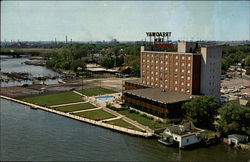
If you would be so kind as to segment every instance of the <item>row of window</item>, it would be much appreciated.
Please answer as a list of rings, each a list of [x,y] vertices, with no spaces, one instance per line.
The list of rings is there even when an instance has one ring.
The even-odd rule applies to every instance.
[[[148,80],[150,77],[148,74],[147,76],[143,74],[142,77],[145,78],[145,76]],[[155,80],[158,80],[158,77],[152,76],[151,77],[152,81],[155,77]],[[185,79],[185,76],[183,75],[180,76],[181,79]],[[192,78],[189,76],[187,76],[187,80],[190,80]],[[179,75],[174,75],[175,78],[178,78]],[[163,76],[164,73],[161,73],[160,72],[160,76]],[[157,75],[159,74],[158,72],[157,72],[154,73]],[[166,72],[165,75],[166,76],[167,76]],[[152,71],[151,74],[153,74]],[[167,80],[168,79],[164,80],[167,81]],[[161,79],[162,78],[160,78],[160,79]]]
[[[151,57],[158,57],[163,58],[164,56],[163,54],[151,54]],[[185,56],[178,56],[179,55],[175,56],[175,59],[179,59],[179,57],[182,59],[180,60],[185,60]],[[168,58],[172,56],[166,55],[165,55],[165,58]],[[187,59],[190,60],[191,60],[191,56],[188,56]],[[145,54],[147,55],[143,55],[149,57],[150,57],[150,54]]]
[[[155,84],[153,82],[149,83],[151,82],[147,82],[143,81],[144,85],[146,83],[148,85],[152,84],[150,85],[158,87],[159,85],[157,84],[153,85]],[[181,90],[179,91],[184,92],[184,88],[182,88],[174,87],[175,92],[176,91]],[[160,84],[161,89],[162,88],[168,88],[168,85],[165,85],[165,86],[162,84]],[[186,92],[189,93],[190,91],[190,89],[186,89]]]
[[[159,78],[160,79],[156,78],[155,80],[158,81],[158,80],[163,81],[163,79]],[[181,81],[181,85],[184,86],[185,84],[185,83]],[[177,82],[175,79],[174,84],[178,84],[178,80]],[[190,83],[188,83],[185,85],[189,87],[190,85]],[[151,80],[154,80],[154,78],[152,76]],[[168,82],[167,78],[166,80],[165,78],[165,82]],[[147,79],[150,79],[148,76]],[[143,81],[144,84],[146,81]]]
[[[177,72],[180,70],[177,68],[173,70],[176,72]],[[191,73],[191,70],[189,69],[188,68],[187,73]],[[150,73],[149,71],[147,71],[143,70],[143,73],[147,72],[145,73]],[[185,69],[181,69],[181,72],[184,73],[185,71]],[[162,67],[160,67],[160,70],[163,70],[164,68]],[[151,74],[154,74],[154,71],[151,71],[151,73]],[[155,69],[157,70],[158,68],[158,66],[156,66]],[[165,67],[165,69],[166,70],[168,70],[168,67]],[[156,70],[155,74],[159,74],[158,73]],[[149,68],[149,66],[145,66],[148,68]]]
[[[152,60],[151,60],[151,63],[159,63],[159,61],[161,65],[162,63],[163,65],[164,61],[162,61],[154,60],[156,61]],[[183,62],[182,61],[181,66],[185,66],[185,63]],[[192,65],[189,63],[187,63],[187,66],[189,67]],[[175,65],[179,65],[179,62],[175,62]],[[146,62],[146,59],[143,59],[143,62]],[[168,61],[166,61],[165,63],[167,66],[168,62]],[[149,64],[150,60],[147,60],[147,64],[148,62]]]

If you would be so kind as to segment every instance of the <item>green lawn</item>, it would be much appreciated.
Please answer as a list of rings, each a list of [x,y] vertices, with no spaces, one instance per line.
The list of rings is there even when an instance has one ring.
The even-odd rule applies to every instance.
[[[75,115],[90,119],[95,120],[102,120],[112,118],[116,117],[115,116],[101,109],[97,110],[89,111],[77,113]]]
[[[103,88],[87,88],[89,89],[85,89],[82,91],[83,90],[79,90],[77,91],[83,94],[83,95],[90,96],[104,95],[105,94],[118,93],[115,91]]]
[[[130,113],[129,110],[121,110],[117,112],[120,113],[126,116],[131,119],[136,121],[141,124],[147,126],[152,129],[157,129],[165,127],[167,127],[167,124],[161,123],[157,121],[155,121],[146,117],[143,116],[139,114],[134,113]]]
[[[66,106],[64,106],[57,107],[54,109],[60,111],[65,112],[71,112],[75,111],[88,109],[95,108],[97,108],[93,105],[88,103],[84,103],[82,104],[78,104]]]
[[[139,131],[140,131],[142,130],[129,123],[121,119],[118,119],[116,120],[109,121],[106,123],[110,124],[123,127],[128,128]]]
[[[30,97],[21,99],[24,101],[31,103],[37,104],[43,106],[48,106],[61,104],[77,102],[83,101],[82,97],[81,96],[76,94],[73,92],[60,92],[62,93],[52,94],[45,95]]]

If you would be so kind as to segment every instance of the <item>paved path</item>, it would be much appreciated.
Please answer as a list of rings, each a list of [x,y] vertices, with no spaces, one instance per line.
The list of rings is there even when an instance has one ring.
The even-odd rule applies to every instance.
[[[117,116],[117,117],[106,119],[100,121],[105,122],[114,120],[121,119],[123,117],[121,116]]]
[[[73,91],[75,93],[81,96],[87,97],[87,96],[80,93],[81,92]]]
[[[141,124],[136,121],[133,120],[123,115],[122,114],[122,119],[131,124],[137,127],[142,130],[146,130],[148,132],[153,133],[154,131],[148,127]],[[116,116],[121,116],[121,114],[113,110],[109,109],[105,107],[105,108],[102,109]]]
[[[78,102],[65,104],[55,105],[50,106],[48,107],[52,107],[51,108],[64,106],[73,105],[79,104],[88,103],[88,101],[84,101],[82,102]]]
[[[97,107],[99,108],[94,108],[90,109],[80,110],[72,112],[68,112],[72,114],[82,112],[91,111],[95,110],[102,109],[102,107]]]

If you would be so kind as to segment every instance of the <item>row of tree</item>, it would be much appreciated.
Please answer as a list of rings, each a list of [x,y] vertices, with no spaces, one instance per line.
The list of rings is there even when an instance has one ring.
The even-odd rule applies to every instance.
[[[45,56],[48,60],[46,64],[48,67],[53,68],[76,71],[77,67],[81,67],[84,69],[86,66],[86,58],[91,58],[89,62],[97,63],[106,68],[119,67],[125,65],[132,67],[132,74],[135,76],[140,76],[140,45],[120,44],[116,45],[108,44],[71,44],[73,45],[68,45],[64,47],[54,51],[53,53],[46,54]]]
[[[210,96],[205,96],[203,97],[199,97],[195,98],[190,101],[183,104],[182,109],[184,113],[184,117],[186,121],[187,120],[191,121],[198,127],[206,129],[215,130],[219,131],[222,134],[226,135],[230,134],[235,133],[245,134],[250,133],[250,108],[238,105],[234,105],[232,104],[221,107],[220,108],[220,104],[216,102],[215,98]],[[219,119],[215,120],[217,116],[218,118]]]
[[[223,70],[227,70],[231,65],[235,65],[237,63],[242,63],[243,68],[245,66],[243,65],[250,66],[250,46],[244,45],[241,46],[223,46],[222,57],[222,68]]]

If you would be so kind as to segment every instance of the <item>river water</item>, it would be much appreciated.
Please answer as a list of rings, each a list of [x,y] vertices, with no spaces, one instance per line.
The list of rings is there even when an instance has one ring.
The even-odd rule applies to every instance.
[[[221,144],[209,147],[190,150],[181,150],[177,148],[167,147],[157,142],[157,140],[140,138],[102,128],[61,116],[40,110],[35,110],[31,109],[27,106],[2,99],[0,99],[1,105],[1,160],[7,160],[14,161],[18,160],[27,161],[43,160],[50,161],[73,161],[84,160],[88,161],[92,160],[97,161],[116,161],[120,160],[127,161],[133,160],[140,161],[226,161],[243,162],[249,160],[250,156],[249,152],[245,152],[237,151],[223,144]],[[21,65],[26,67],[27,72],[37,73],[28,65]],[[49,70],[44,67],[40,67],[45,71]],[[11,60],[8,65],[11,66]]]
[[[48,75],[52,75],[53,76],[55,75],[60,76],[60,74],[44,67],[43,66],[27,65],[23,62],[30,60],[27,58],[13,58],[9,56],[1,56],[1,61],[0,59],[1,67],[1,72],[25,72],[29,73],[34,77],[40,77]],[[26,81],[15,81],[3,82],[1,83],[1,87],[12,86],[17,86],[25,84],[32,84],[32,81],[28,80]],[[43,82],[46,84],[53,84],[58,83],[58,79],[53,79],[55,80],[49,79]],[[43,83],[41,80],[39,83]],[[6,76],[2,76],[0,77],[4,77]]]

